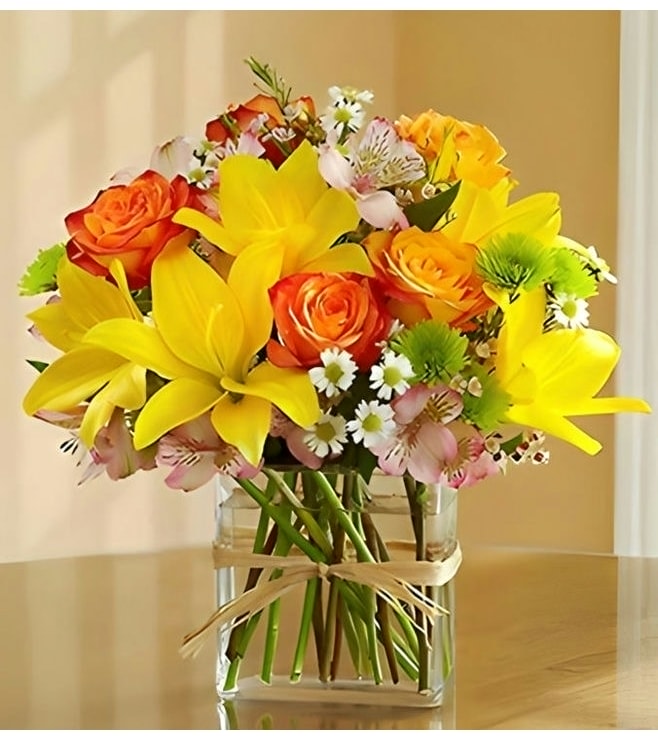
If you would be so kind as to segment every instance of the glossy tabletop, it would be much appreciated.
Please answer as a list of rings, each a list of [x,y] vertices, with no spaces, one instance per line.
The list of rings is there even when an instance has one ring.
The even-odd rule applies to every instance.
[[[236,701],[218,711],[214,685],[214,646],[211,640],[195,659],[182,659],[177,651],[183,635],[202,623],[213,609],[214,585],[210,549],[179,551],[153,555],[104,556],[0,565],[0,657],[0,729],[216,729],[220,727],[292,729],[553,729],[658,728],[658,560],[465,547],[463,565],[456,578],[456,672],[440,710],[367,709]]]

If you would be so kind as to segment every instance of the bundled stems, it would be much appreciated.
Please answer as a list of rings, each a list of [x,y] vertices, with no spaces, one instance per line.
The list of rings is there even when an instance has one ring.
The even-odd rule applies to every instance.
[[[391,683],[398,684],[401,671],[417,684],[418,692],[430,691],[430,622],[421,609],[411,607],[368,586],[329,575],[328,589],[320,577],[312,578],[305,584],[298,633],[289,674],[291,683],[301,680],[310,637],[313,633],[320,682],[330,683],[338,679],[341,656],[345,647],[357,678],[370,677],[375,684],[383,683],[380,650],[385,658]],[[385,542],[364,502],[361,479],[356,471],[342,474],[342,487],[337,489],[340,477],[306,469],[300,476],[301,494],[296,487],[297,474],[266,469],[267,487],[262,491],[252,480],[238,479],[238,483],[260,508],[260,515],[254,538],[253,553],[286,556],[294,548],[316,563],[339,564],[352,557],[363,563],[384,563],[391,559]],[[266,609],[252,613],[250,617],[231,630],[226,653],[230,663],[221,689],[227,692],[236,688],[241,663],[263,612],[268,611],[260,679],[269,684],[273,674],[281,617],[281,602],[276,598]],[[423,490],[411,477],[405,475],[404,482],[414,536],[416,561],[427,559]],[[246,577],[245,591],[257,588],[264,569],[251,567]],[[278,579],[284,571],[273,568],[269,580]],[[428,589],[424,592],[437,598],[444,589]],[[441,640],[452,639],[449,631],[442,630]]]

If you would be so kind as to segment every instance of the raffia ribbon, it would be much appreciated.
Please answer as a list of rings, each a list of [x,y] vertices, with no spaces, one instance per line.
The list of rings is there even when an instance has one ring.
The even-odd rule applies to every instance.
[[[461,549],[458,542],[452,553],[446,559],[435,561],[342,562],[334,564],[316,563],[303,556],[281,556],[257,554],[235,548],[214,544],[213,551],[215,568],[236,567],[277,569],[283,572],[279,577],[261,583],[218,608],[202,626],[185,636],[180,651],[184,657],[195,656],[213,631],[232,622],[236,625],[245,621],[298,585],[314,578],[330,579],[336,578],[361,584],[371,588],[380,596],[395,606],[395,600],[403,601],[420,610],[430,619],[447,611],[416,587],[444,585],[452,579],[460,567],[462,559]],[[399,543],[405,550],[408,543]]]

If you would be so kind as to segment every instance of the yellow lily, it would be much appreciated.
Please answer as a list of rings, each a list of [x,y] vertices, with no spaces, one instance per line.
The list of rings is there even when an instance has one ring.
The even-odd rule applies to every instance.
[[[620,348],[611,337],[600,331],[589,329],[559,329],[543,333],[542,329],[545,313],[545,292],[543,287],[521,295],[511,304],[507,294],[489,287],[487,292],[504,311],[504,321],[498,341],[495,371],[496,377],[502,387],[511,397],[511,406],[506,413],[507,421],[540,430],[566,441],[593,455],[601,449],[601,444],[573,423],[566,417],[625,412],[651,412],[649,405],[641,399],[618,397],[595,398],[614,370],[620,355]]]
[[[153,315],[156,326],[167,348],[190,370],[172,379],[148,400],[139,414],[134,428],[134,442],[137,450],[148,446],[174,427],[191,420],[210,410],[212,424],[221,438],[238,449],[252,465],[259,464],[269,429],[273,403],[300,426],[310,426],[321,416],[317,396],[307,373],[303,370],[278,368],[265,361],[252,368],[252,360],[270,337],[273,317],[267,290],[278,279],[283,253],[282,245],[261,244],[240,253],[233,263],[227,281],[182,243],[171,242],[155,260],[152,271]],[[157,371],[164,360],[161,347],[141,348],[135,322],[116,320],[109,331],[89,331],[86,339]]]
[[[509,187],[506,181],[502,181],[490,189],[481,188],[471,182],[462,181],[456,198],[450,210],[455,217],[446,222],[440,221],[438,226],[450,239],[458,242],[482,245],[493,236],[508,233],[524,233],[548,245],[554,241],[561,227],[561,215],[558,195],[550,192],[536,193],[508,205]]]
[[[63,258],[58,267],[58,284],[62,301],[45,305],[28,315],[38,329],[51,344],[65,353],[46,368],[29,389],[23,401],[23,409],[31,416],[40,410],[67,411],[90,398],[79,431],[80,440],[91,449],[98,431],[108,423],[115,408],[130,410],[139,409],[146,402],[146,365],[133,362],[101,345],[87,344],[87,335],[102,336],[102,332],[111,333],[113,322],[127,322],[137,328],[142,348],[156,346],[163,360],[157,370],[165,379],[190,370],[169,352],[154,328],[144,324],[142,315],[131,297],[122,264],[113,260],[110,270],[117,283],[113,285],[104,278],[93,276]]]
[[[230,255],[237,256],[245,250],[267,245],[284,249],[279,277],[298,272],[338,272],[349,271],[370,275],[374,272],[361,245],[349,243],[332,246],[339,237],[357,228],[359,216],[354,200],[346,192],[329,187],[318,171],[318,154],[308,141],[304,141],[277,170],[270,162],[248,155],[233,155],[222,162],[219,171],[220,184],[218,198],[221,223],[191,208],[182,208],[175,214],[174,221],[196,230],[209,241]]]
[[[122,263],[117,260],[113,262],[110,272],[118,285],[113,284],[102,277],[93,276],[63,257],[58,264],[57,279],[61,300],[57,302],[49,303],[28,314],[27,318],[33,321],[38,330],[50,344],[65,352],[79,345],[85,333],[93,326],[109,318],[125,317],[141,321],[142,315],[131,296]]]

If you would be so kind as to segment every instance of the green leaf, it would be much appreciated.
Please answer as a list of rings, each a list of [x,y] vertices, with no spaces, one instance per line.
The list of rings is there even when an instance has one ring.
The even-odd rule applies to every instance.
[[[56,273],[59,262],[65,253],[65,243],[59,243],[47,249],[40,250],[36,258],[27,268],[24,274],[18,283],[19,295],[26,296],[31,296],[46,292],[55,291],[57,287]]]
[[[418,203],[413,203],[407,206],[403,210],[411,225],[419,228],[423,231],[427,232],[431,231],[442,216],[446,214],[458,194],[460,186],[459,181],[448,189],[441,192],[433,197]]]
[[[49,363],[41,361],[27,359],[26,362],[33,367],[40,373],[44,371],[48,367]]]

